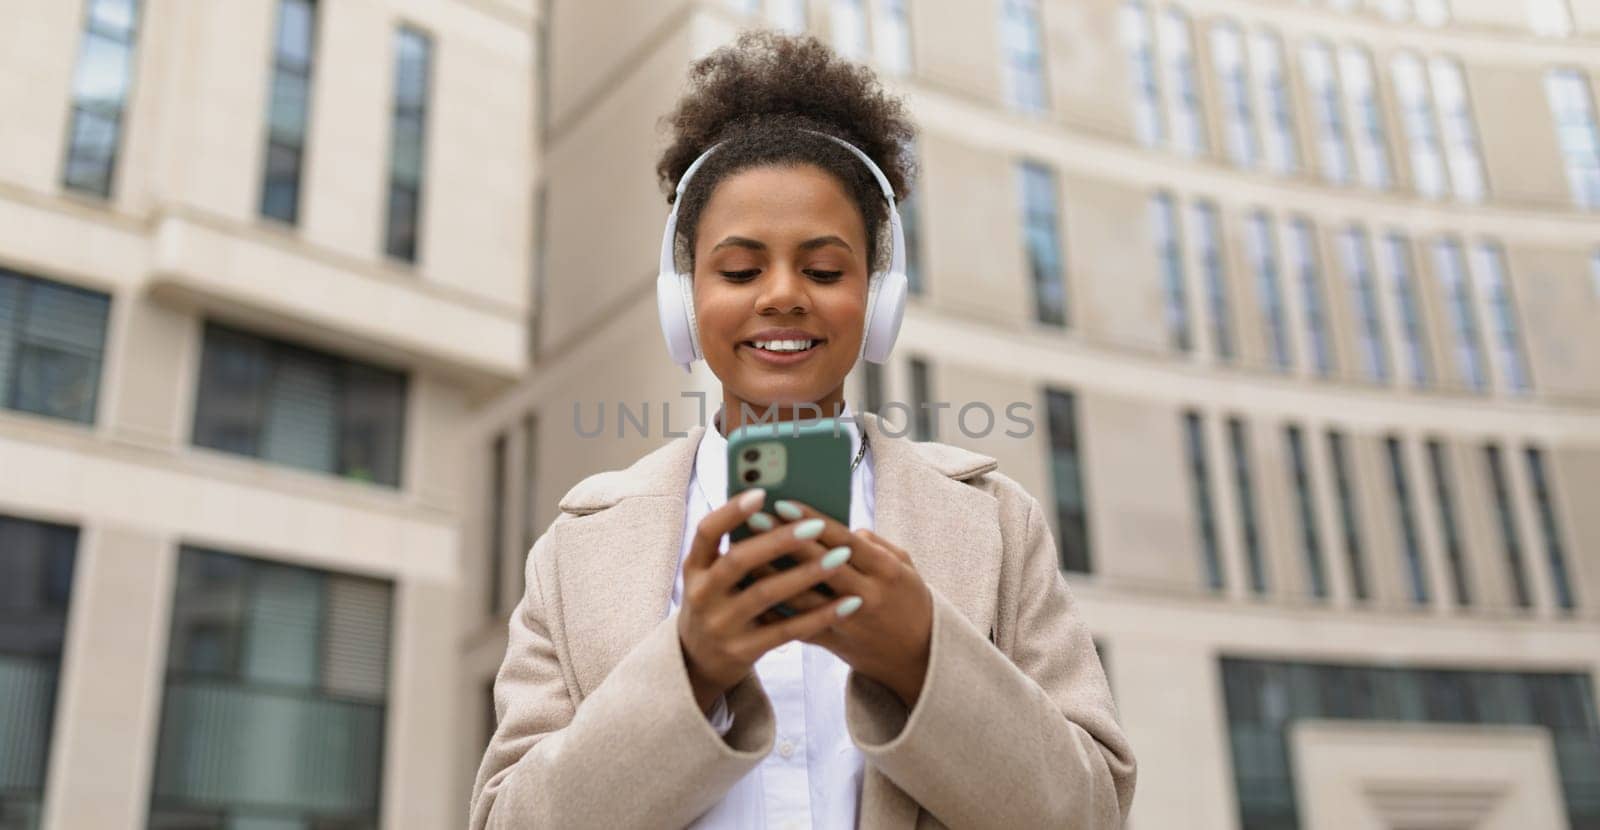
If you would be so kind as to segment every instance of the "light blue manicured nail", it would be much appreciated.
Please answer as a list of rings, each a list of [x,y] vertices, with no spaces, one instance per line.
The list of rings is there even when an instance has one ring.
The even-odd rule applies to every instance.
[[[747,519],[747,524],[751,527],[758,531],[767,531],[772,529],[775,525],[773,518],[769,514],[759,512],[754,514]]]
[[[802,510],[793,502],[788,500],[780,500],[775,502],[773,506],[776,513],[788,520],[798,520],[804,515]]]
[[[841,546],[832,549],[819,561],[824,570],[832,570],[846,563],[849,559],[851,555],[851,549],[846,546]]]
[[[821,533],[824,528],[825,524],[823,520],[819,518],[812,518],[795,524],[794,537],[799,540],[808,540],[817,537]]]
[[[836,607],[836,614],[840,617],[845,617],[853,613],[859,609],[863,601],[860,597],[853,596],[847,598]]]

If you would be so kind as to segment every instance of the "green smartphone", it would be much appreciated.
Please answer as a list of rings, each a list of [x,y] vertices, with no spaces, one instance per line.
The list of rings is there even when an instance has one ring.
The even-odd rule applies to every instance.
[[[782,499],[799,501],[849,526],[851,489],[850,436],[835,418],[756,424],[739,427],[728,437],[728,496],[730,500],[749,488],[763,488],[767,491],[766,510],[770,513],[773,502]],[[730,542],[738,542],[755,534],[745,523],[730,532]],[[773,567],[782,571],[798,563],[787,553],[773,561]],[[799,613],[783,602],[773,608],[785,617]],[[829,586],[819,583],[813,589],[828,598],[837,596]],[[742,589],[755,580],[747,573],[737,585]]]

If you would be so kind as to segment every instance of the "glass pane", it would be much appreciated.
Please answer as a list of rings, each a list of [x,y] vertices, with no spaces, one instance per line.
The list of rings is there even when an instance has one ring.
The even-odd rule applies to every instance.
[[[409,261],[416,261],[416,228],[418,204],[418,195],[415,191],[393,184],[390,189],[387,224],[386,251],[390,256]]]
[[[386,688],[390,623],[390,587],[380,582],[332,576],[327,583],[327,618],[322,646],[323,688],[328,693],[382,701]]]
[[[258,455],[269,370],[269,346],[262,339],[214,326],[207,326],[200,380],[197,393],[194,441],[197,445],[248,455]]]
[[[306,119],[308,100],[308,79],[304,76],[282,70],[275,72],[269,114],[269,126],[273,139],[297,146],[302,143],[306,128]]]
[[[92,0],[89,13],[91,27],[113,34],[119,34],[125,36],[131,36],[135,22],[137,7],[135,0]]]
[[[60,658],[63,644],[77,537],[77,529],[0,516],[0,794],[0,827],[37,828],[38,805],[43,792],[48,765]]]
[[[262,457],[273,461],[325,472],[335,472],[339,403],[339,388],[337,368],[333,361],[311,353],[298,350],[282,350],[274,368],[270,395],[267,401],[262,428]]]
[[[87,356],[98,358],[102,352],[109,301],[105,295],[35,282],[34,290],[30,292],[21,337],[31,341],[47,341],[52,345]]]
[[[396,182],[411,186],[415,186],[420,183],[424,158],[423,147],[423,126],[420,120],[409,117],[400,117],[394,121],[393,162],[392,175]]]
[[[283,0],[280,9],[279,25],[276,45],[278,60],[294,67],[305,67],[310,66],[315,8],[309,0]]]
[[[113,163],[116,151],[119,125],[115,117],[98,114],[85,109],[76,109],[74,114],[64,180],[66,186],[104,196],[109,195]]]
[[[84,36],[83,49],[77,68],[73,89],[75,103],[81,106],[92,106],[107,112],[120,111],[128,85],[131,48],[128,44],[91,32]]]
[[[268,147],[267,167],[263,190],[261,211],[263,215],[292,223],[297,220],[301,153],[297,148],[273,142]]]
[[[93,422],[99,363],[98,359],[49,346],[21,343],[17,351],[14,408],[27,412],[72,420],[87,424]]]
[[[430,45],[426,37],[415,31],[402,29],[398,34],[395,100],[397,107],[421,109],[425,104],[426,99]]]
[[[388,370],[353,364],[348,367],[341,430],[339,473],[350,477],[397,487],[401,481],[406,383],[405,376]]]

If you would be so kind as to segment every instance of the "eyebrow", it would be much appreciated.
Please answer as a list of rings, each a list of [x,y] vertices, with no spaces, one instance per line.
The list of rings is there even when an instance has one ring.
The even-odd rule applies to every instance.
[[[739,236],[729,236],[718,243],[713,247],[712,252],[725,247],[737,247],[760,251],[766,250],[767,246],[761,241]],[[802,242],[799,246],[800,250],[805,251],[813,250],[829,245],[837,245],[852,253],[854,249],[841,238],[835,235],[827,235]]]

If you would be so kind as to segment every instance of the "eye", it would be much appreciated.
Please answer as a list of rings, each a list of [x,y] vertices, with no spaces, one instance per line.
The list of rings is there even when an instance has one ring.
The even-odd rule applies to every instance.
[[[839,280],[842,277],[843,271],[830,271],[814,269],[807,269],[805,273],[822,282],[831,282]]]
[[[760,273],[759,269],[747,269],[738,271],[723,271],[719,272],[723,276],[730,281],[739,282],[746,282],[752,279]]]

